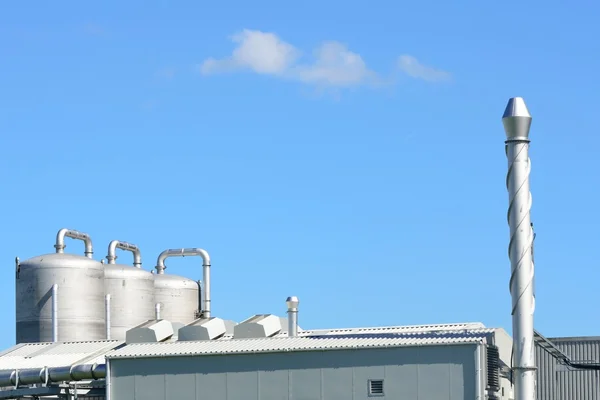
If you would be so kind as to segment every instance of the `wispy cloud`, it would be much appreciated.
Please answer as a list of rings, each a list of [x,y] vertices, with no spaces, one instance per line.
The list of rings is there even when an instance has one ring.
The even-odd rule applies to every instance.
[[[348,49],[346,45],[335,41],[324,42],[314,50],[310,62],[302,62],[303,52],[291,44],[286,42],[273,33],[246,29],[232,37],[232,41],[237,45],[230,56],[220,59],[208,58],[200,66],[200,72],[205,75],[241,71],[249,71],[259,74],[272,76],[321,86],[336,87],[346,87],[374,83],[377,78],[377,74],[369,69],[360,55]]]
[[[229,56],[221,58],[207,58],[199,66],[200,73],[207,76],[222,73],[247,72],[305,83],[325,90],[364,86],[379,86],[392,83],[394,79],[385,79],[369,67],[361,55],[351,50],[343,43],[336,41],[326,41],[317,46],[311,53],[307,54],[292,44],[285,41],[275,33],[256,30],[245,29],[230,38],[235,47]],[[451,80],[451,73],[423,64],[411,55],[401,55],[397,60],[395,68],[411,78],[434,82]]]
[[[452,77],[450,73],[442,70],[431,67],[423,64],[413,56],[409,55],[401,55],[398,59],[398,67],[402,72],[411,77],[417,79],[421,79],[430,82],[450,81]]]

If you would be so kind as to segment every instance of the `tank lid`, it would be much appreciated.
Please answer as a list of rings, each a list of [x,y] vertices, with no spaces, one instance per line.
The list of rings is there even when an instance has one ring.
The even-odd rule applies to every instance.
[[[234,338],[260,338],[271,337],[281,332],[282,328],[280,317],[270,314],[258,314],[242,322],[234,327]]]

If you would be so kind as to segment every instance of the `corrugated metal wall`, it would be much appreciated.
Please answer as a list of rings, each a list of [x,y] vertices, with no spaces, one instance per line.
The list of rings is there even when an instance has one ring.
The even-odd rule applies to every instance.
[[[373,349],[366,348],[350,350],[313,351],[253,354],[196,356],[114,359],[110,360],[111,398],[115,400],[277,400],[289,399],[334,400],[402,399],[468,400],[475,398],[476,371],[475,366],[476,345],[454,345],[450,346],[432,346]],[[376,379],[382,386],[382,391],[369,393],[369,382]]]
[[[537,381],[538,393],[537,400],[600,400],[600,375],[599,371],[568,370],[564,367],[557,364],[556,360],[544,350],[536,346],[536,360],[538,368],[538,377]],[[581,337],[579,338],[557,338],[549,340],[573,361],[593,361],[600,362],[600,337]]]

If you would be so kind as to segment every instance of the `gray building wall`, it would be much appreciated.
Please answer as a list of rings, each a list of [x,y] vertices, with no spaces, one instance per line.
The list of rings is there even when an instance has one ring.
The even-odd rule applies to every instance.
[[[414,400],[475,400],[475,367],[476,345],[452,345],[374,349],[366,348],[362,349],[258,354],[185,356],[142,359],[110,359],[110,391],[112,400],[270,400],[380,400],[391,399]],[[384,396],[370,397],[367,391],[369,379],[384,379]]]
[[[569,370],[562,366],[558,365],[555,359],[540,347],[536,346],[536,361],[538,369],[537,382],[538,400],[600,400],[600,380],[598,371]],[[549,340],[573,361],[593,361],[600,362],[600,337],[582,337],[580,338],[557,338]]]

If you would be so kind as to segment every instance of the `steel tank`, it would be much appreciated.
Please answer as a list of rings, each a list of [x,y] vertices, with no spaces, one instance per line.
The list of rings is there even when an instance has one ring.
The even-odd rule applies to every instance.
[[[178,322],[183,324],[187,324],[201,317],[207,318],[210,317],[210,279],[209,275],[210,259],[207,252],[201,249],[195,248],[184,248],[180,249],[171,249],[163,251],[158,258],[156,268],[157,273],[154,277],[155,297],[155,302],[160,304],[161,318],[173,322]],[[203,260],[204,274],[204,299],[201,298],[201,290],[199,282],[180,276],[164,274],[164,270],[166,269],[165,260],[170,257],[178,257],[191,256],[201,256]]]
[[[161,318],[171,322],[178,322],[186,325],[199,317],[200,290],[199,283],[193,280],[180,276],[165,274],[154,274],[154,286],[155,302],[160,304],[160,310]]]
[[[31,258],[24,261],[16,260],[16,343],[23,343],[61,341],[59,342],[101,340],[105,334],[104,307],[104,268],[101,263],[92,259],[93,251],[91,238],[87,234],[73,230],[61,229],[57,234],[55,247],[57,252]],[[64,253],[66,237],[85,241],[85,256]]]
[[[106,339],[125,340],[127,330],[154,318],[154,281],[152,272],[141,269],[141,254],[139,249],[136,245],[125,242],[114,240],[109,243],[107,259],[108,263],[104,267],[104,286],[108,301],[104,303],[107,308],[107,322]],[[117,258],[116,249],[133,252],[133,266],[115,264]]]

